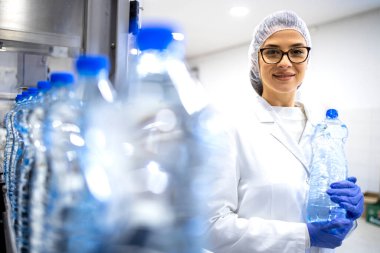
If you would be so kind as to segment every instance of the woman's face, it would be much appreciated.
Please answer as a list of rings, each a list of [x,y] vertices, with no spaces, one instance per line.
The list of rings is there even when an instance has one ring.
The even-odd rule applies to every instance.
[[[294,100],[297,89],[302,82],[304,78],[307,65],[307,61],[300,63],[294,63],[290,62],[288,56],[284,55],[280,62],[276,64],[268,64],[264,62],[261,55],[259,55],[259,60],[260,74],[263,86],[263,92],[262,97],[273,105],[282,105],[273,101]],[[295,47],[306,46],[306,41],[300,33],[294,30],[282,30],[271,35],[264,43],[261,48],[278,48],[284,52],[286,52],[290,49]]]

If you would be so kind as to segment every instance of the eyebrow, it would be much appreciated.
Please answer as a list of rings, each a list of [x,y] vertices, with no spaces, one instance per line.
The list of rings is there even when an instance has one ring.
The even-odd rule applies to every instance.
[[[275,44],[269,44],[265,45],[265,48],[280,48],[280,46]],[[290,47],[295,47],[306,46],[302,43],[297,43],[290,45]]]

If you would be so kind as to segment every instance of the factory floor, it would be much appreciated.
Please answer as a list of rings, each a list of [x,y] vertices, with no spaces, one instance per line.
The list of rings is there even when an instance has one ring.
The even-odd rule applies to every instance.
[[[367,222],[363,217],[358,220],[358,226],[355,231],[353,231],[351,235],[344,241],[342,246],[336,249],[336,253],[380,253],[380,226],[375,225]]]

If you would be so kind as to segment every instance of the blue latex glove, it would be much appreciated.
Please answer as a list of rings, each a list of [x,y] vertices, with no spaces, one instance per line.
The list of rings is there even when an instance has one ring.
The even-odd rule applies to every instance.
[[[361,216],[363,212],[364,208],[364,196],[361,191],[360,187],[355,184],[357,180],[355,177],[350,177],[346,180],[332,183],[330,186],[331,188],[326,191],[332,201],[338,204],[343,208],[346,209],[347,213],[346,217],[351,220],[355,220]]]
[[[313,247],[328,248],[332,249],[341,246],[342,242],[346,236],[353,226],[353,222],[350,219],[340,218],[339,219],[335,219],[329,222],[319,222],[307,223],[307,227],[309,232],[311,246]]]

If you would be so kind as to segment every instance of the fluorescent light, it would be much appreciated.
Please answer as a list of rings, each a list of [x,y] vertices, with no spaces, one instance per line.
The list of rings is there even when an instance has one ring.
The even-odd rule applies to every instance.
[[[229,12],[231,16],[238,17],[242,17],[247,15],[250,11],[247,7],[241,6],[234,6],[236,7],[232,7]]]
[[[173,39],[179,41],[185,40],[184,39],[184,34],[180,33],[172,33]]]
[[[131,49],[130,50],[130,54],[134,55],[138,55],[139,51],[138,53],[138,49],[134,48],[133,48]]]

